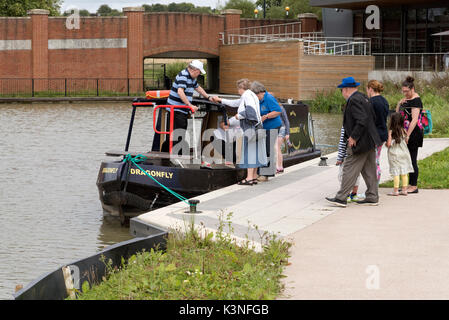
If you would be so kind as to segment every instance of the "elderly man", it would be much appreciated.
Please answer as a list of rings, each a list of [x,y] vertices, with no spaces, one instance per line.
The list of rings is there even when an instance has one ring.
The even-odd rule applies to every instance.
[[[172,105],[186,105],[193,108],[194,112],[198,110],[198,107],[192,104],[194,90],[207,99],[211,98],[202,87],[198,84],[197,79],[200,74],[206,74],[202,62],[198,60],[193,60],[188,66],[187,68],[179,72],[172,85],[169,97],[167,100],[167,104]],[[174,130],[178,129],[182,129],[186,130],[187,128],[189,113],[189,109],[174,109]],[[159,140],[155,134],[152,150],[155,151],[159,151]],[[169,143],[168,138],[162,145],[161,151],[165,152],[169,152]],[[174,141],[173,146],[185,139],[185,133],[181,136],[182,140]],[[160,128],[160,122],[158,118],[157,128]],[[168,117],[168,121],[170,121],[170,117]]]
[[[358,92],[357,87],[361,84],[355,81],[353,77],[348,77],[343,79],[338,88],[341,88],[342,94],[346,100],[346,104],[343,117],[343,125],[347,141],[347,157],[344,161],[342,179],[340,189],[337,193],[334,198],[325,197],[327,201],[337,206],[346,207],[347,203],[347,197],[356,182],[357,177],[361,173],[367,187],[365,199],[355,202],[361,204],[378,205],[378,184],[376,172],[376,161],[375,146],[381,143],[375,124],[375,116],[374,111],[367,97],[362,93]]]

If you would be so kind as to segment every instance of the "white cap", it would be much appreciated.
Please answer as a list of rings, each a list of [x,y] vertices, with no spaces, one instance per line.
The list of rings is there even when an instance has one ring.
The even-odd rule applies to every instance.
[[[201,61],[197,60],[193,60],[190,64],[190,66],[191,66],[200,70],[203,75],[207,73],[206,72],[203,67],[203,63]]]

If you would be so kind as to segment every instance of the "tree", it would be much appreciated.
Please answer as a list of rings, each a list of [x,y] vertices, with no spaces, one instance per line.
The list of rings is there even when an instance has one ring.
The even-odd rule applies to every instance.
[[[265,0],[266,6],[266,18],[286,18],[285,7],[289,6],[289,13],[288,18],[292,19],[296,18],[298,14],[305,13],[313,13],[317,15],[320,19],[322,10],[323,9],[319,8],[310,6],[309,0]],[[256,5],[261,9],[260,11],[262,15],[263,4],[264,0],[257,0]]]
[[[102,16],[118,16],[122,14],[121,12],[116,9],[114,9],[110,8],[107,4],[104,4],[100,6],[97,11],[97,15]]]
[[[78,13],[79,13],[79,16],[90,16],[90,12],[88,10],[84,9],[80,9]],[[63,16],[68,16],[73,14],[74,12],[75,11],[68,9],[70,10],[66,10],[63,14]]]
[[[51,16],[56,16],[60,15],[59,11],[61,6],[61,0],[23,0],[19,1],[7,0],[0,0],[0,16],[26,16],[28,11],[32,9],[44,9],[49,10]]]
[[[143,6],[145,10],[145,12],[190,12],[207,13],[211,13],[214,11],[209,7],[197,7],[190,3],[184,2],[182,3],[171,3],[168,5],[159,4],[159,3],[151,5],[144,4]]]
[[[242,13],[241,17],[244,18],[253,18],[254,16],[254,9],[256,8],[254,3],[248,0],[230,0],[225,4],[224,9],[237,9],[242,11]]]

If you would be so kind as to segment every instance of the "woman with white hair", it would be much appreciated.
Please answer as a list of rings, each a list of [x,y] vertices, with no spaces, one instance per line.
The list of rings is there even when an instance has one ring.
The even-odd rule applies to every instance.
[[[251,130],[255,130],[256,125],[262,123],[260,112],[259,100],[255,94],[250,89],[251,82],[247,79],[241,79],[237,81],[237,89],[241,99],[224,99],[217,97],[211,98],[215,101],[238,109],[236,116],[229,119],[229,126],[235,125],[238,123],[242,129],[248,128]],[[256,136],[253,140],[251,137],[251,132],[244,132],[242,146],[241,157],[238,166],[247,169],[247,177],[238,183],[241,185],[252,185],[257,184],[257,169],[267,164],[265,144],[263,140],[259,141]]]
[[[268,162],[267,166],[261,167],[259,171],[259,181],[267,181],[269,177],[274,177],[276,170],[276,141],[279,134],[279,131],[282,125],[282,121],[280,115],[282,111],[279,103],[274,96],[267,92],[267,91],[263,84],[255,80],[251,85],[251,90],[257,95],[260,105],[260,109],[261,119],[263,123],[263,128],[266,132],[266,147]]]

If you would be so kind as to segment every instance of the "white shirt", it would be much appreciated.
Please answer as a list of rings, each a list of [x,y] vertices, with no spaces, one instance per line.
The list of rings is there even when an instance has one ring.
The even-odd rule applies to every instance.
[[[252,91],[248,89],[241,95],[240,99],[222,99],[222,104],[224,104],[234,108],[238,108],[237,112],[239,120],[243,118],[239,113],[245,110],[245,105],[254,107],[255,111],[256,111],[259,122],[261,122],[260,109],[259,100],[256,94]],[[234,123],[240,121],[234,117],[229,120],[230,126],[236,125]]]

